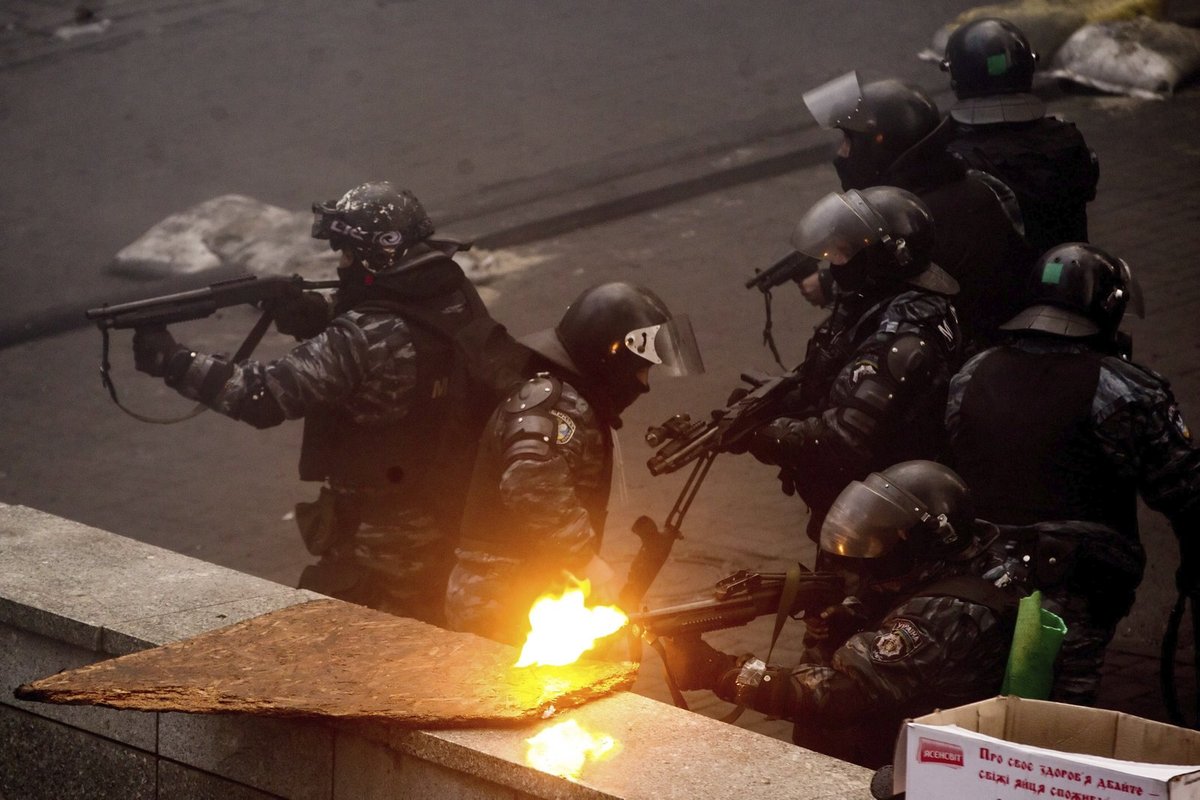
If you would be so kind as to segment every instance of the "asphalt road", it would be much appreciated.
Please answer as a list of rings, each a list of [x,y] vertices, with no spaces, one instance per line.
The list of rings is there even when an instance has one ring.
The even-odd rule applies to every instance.
[[[113,22],[103,34],[60,41],[51,34],[75,4],[11,0],[0,15],[0,142],[5,177],[0,199],[0,323],[67,318],[107,297],[169,291],[174,280],[135,283],[106,269],[114,253],[166,216],[216,196],[236,192],[298,212],[363,180],[387,177],[415,189],[447,233],[475,238],[527,266],[486,286],[492,310],[518,335],[552,324],[578,291],[602,279],[641,281],[694,317],[708,369],[706,376],[661,381],[627,416],[620,438],[627,498],[615,492],[606,555],[626,563],[636,545],[628,524],[642,512],[663,520],[683,475],[650,478],[642,432],[676,411],[701,414],[721,404],[741,371],[776,368],[760,340],[763,301],[740,282],[785,252],[791,224],[814,199],[837,187],[825,159],[830,137],[810,126],[800,100],[803,90],[854,67],[867,79],[900,76],[944,95],[944,75],[915,58],[939,26],[971,3],[832,2],[499,3],[221,0],[162,3],[115,0],[103,8]],[[0,348],[0,501],[27,505],[284,583],[293,583],[308,558],[288,517],[293,503],[316,493],[294,477],[300,425],[257,431],[208,412],[175,427],[147,425],[119,413],[99,386],[99,334],[78,328]],[[1135,328],[1142,358],[1174,379],[1186,415],[1200,421],[1197,322],[1197,151],[1182,131],[1194,130],[1200,105],[1194,89],[1169,103],[1149,105],[1089,96],[1060,98],[1101,154],[1104,176],[1092,214],[1094,237],[1135,263],[1159,322]],[[685,525],[685,536],[650,596],[656,604],[682,599],[737,567],[774,568],[813,556],[803,531],[804,507],[779,493],[771,472],[748,457],[719,458]],[[127,335],[117,334],[111,354],[123,399],[145,413],[181,413],[191,404],[132,370]],[[1169,553],[1149,573],[1139,611],[1121,633],[1130,646],[1153,647],[1169,592]],[[176,336],[199,349],[233,351],[254,317],[233,308],[212,319],[177,327]],[[819,318],[789,286],[775,295],[776,332],[790,366]],[[764,649],[768,632],[758,626],[717,641],[730,649]],[[1146,533],[1161,556],[1171,534],[1155,515],[1146,515]],[[263,358],[284,351],[289,342],[271,334],[259,350]]]
[[[552,322],[579,289],[596,280],[625,277],[643,280],[681,307],[718,301],[728,313],[703,334],[714,376],[706,405],[722,400],[740,369],[772,367],[758,348],[760,301],[740,289],[740,278],[786,251],[786,231],[804,204],[834,186],[827,170],[796,174],[796,166],[823,160],[828,137],[813,129],[800,101],[803,90],[853,67],[869,79],[889,73],[944,90],[944,77],[914,56],[967,2],[857,3],[853,15],[833,0],[810,1],[544,4],[533,2],[316,2],[112,0],[99,10],[111,23],[101,34],[57,38],[75,4],[13,0],[0,9],[0,152],[4,153],[5,191],[0,194],[0,323],[78,319],[79,310],[108,298],[170,291],[174,280],[135,283],[106,269],[114,254],[164,217],[216,196],[234,192],[298,212],[365,179],[390,178],[417,191],[445,232],[532,251],[560,247],[535,268],[491,286],[498,313],[519,333]],[[285,515],[311,491],[294,480],[298,424],[260,433],[211,414],[174,427],[147,426],[117,412],[98,385],[99,336],[79,329],[12,345],[0,353],[5,413],[0,421],[0,500],[22,503],[277,580],[292,582],[306,557]],[[124,398],[144,412],[189,407],[163,387],[131,372],[127,336],[113,340],[114,371]],[[233,310],[176,332],[198,348],[233,350],[251,317]],[[797,188],[769,206],[712,193],[724,187],[736,192],[781,171]],[[640,428],[695,393],[688,387],[628,425],[630,460],[640,462]],[[637,233],[593,225],[603,219],[633,222]],[[577,229],[592,231],[585,245],[559,238]],[[282,351],[286,341],[268,339],[259,354]],[[681,245],[705,243],[680,263]],[[763,520],[748,509],[734,525]],[[797,308],[805,332],[816,318]],[[797,361],[804,332],[788,354]]]

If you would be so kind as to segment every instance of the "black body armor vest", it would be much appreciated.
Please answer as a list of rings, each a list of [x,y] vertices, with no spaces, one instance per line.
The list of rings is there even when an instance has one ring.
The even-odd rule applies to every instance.
[[[1083,520],[1101,523],[1129,535],[1137,532],[1135,487],[1115,478],[1091,430],[1091,405],[1098,385],[1101,355],[1088,353],[1030,353],[1007,347],[997,349],[983,359],[966,388],[962,404],[962,426],[954,444],[955,468],[973,490],[978,516],[999,524],[1026,525],[1053,520]]]
[[[355,310],[392,312],[406,322],[416,350],[417,380],[409,412],[397,422],[379,425],[357,424],[333,405],[306,414],[300,462],[301,480],[328,481],[335,487],[358,493],[366,504],[374,495],[386,498],[385,503],[430,510],[447,529],[457,531],[480,435],[488,415],[503,392],[524,370],[527,354],[489,314],[473,285],[454,267],[459,279],[443,283],[439,294],[410,297],[382,286],[354,304]],[[457,314],[440,312],[454,302],[462,309]]]
[[[993,175],[1005,183],[1015,194],[1023,216],[1027,240],[1038,254],[1063,242],[1088,242],[1086,206],[1095,196],[1099,175],[1098,162],[1074,125],[1052,117],[1045,117],[1031,122],[972,126],[959,125],[959,136],[948,147],[973,167]]]

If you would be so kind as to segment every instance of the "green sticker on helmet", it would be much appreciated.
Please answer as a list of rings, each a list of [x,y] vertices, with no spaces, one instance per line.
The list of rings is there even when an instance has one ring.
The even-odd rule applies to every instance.
[[[1046,263],[1043,268],[1041,282],[1044,284],[1057,284],[1061,282],[1063,263],[1055,261]]]
[[[1001,53],[987,57],[987,71],[989,76],[996,76],[1005,74],[1008,70],[1009,63],[1007,53]]]

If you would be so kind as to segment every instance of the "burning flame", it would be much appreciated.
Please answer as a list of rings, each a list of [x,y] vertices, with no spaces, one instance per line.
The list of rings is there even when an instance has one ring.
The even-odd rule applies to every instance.
[[[571,719],[559,723],[526,740],[529,745],[526,758],[528,763],[538,770],[573,780],[578,780],[588,759],[599,761],[615,754],[616,743],[612,736],[604,734],[594,734],[587,731],[575,720]]]
[[[590,582],[585,580],[566,590],[561,595],[545,594],[536,601],[529,612],[531,629],[516,664],[517,668],[532,665],[559,666],[573,663],[585,652],[592,648],[597,640],[614,633],[628,623],[628,617],[616,606],[585,607],[585,601],[590,589]]]

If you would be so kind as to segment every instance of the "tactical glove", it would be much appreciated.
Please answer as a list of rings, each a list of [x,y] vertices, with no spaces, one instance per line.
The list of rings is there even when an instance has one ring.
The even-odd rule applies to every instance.
[[[781,432],[777,424],[773,422],[754,431],[748,438],[748,451],[759,461],[768,465],[781,466],[783,459],[783,442],[779,435]]]
[[[133,347],[135,368],[139,371],[156,378],[170,377],[171,363],[175,356],[190,353],[187,349],[177,343],[164,325],[149,325],[136,328],[133,337]],[[182,360],[176,360],[178,364]]]
[[[738,659],[732,655],[721,652],[711,647],[698,635],[687,635],[661,639],[667,668],[680,690],[715,689],[727,673],[736,668]]]
[[[868,627],[869,620],[862,603],[853,598],[847,598],[855,602],[845,602],[827,608],[810,618],[805,616],[806,629],[804,640],[806,645],[842,644],[852,635]]]
[[[270,312],[274,319],[276,328],[280,334],[293,336],[297,341],[311,338],[322,332],[329,325],[331,312],[329,302],[321,293],[310,291],[304,292],[297,291],[264,303],[264,310]]]

